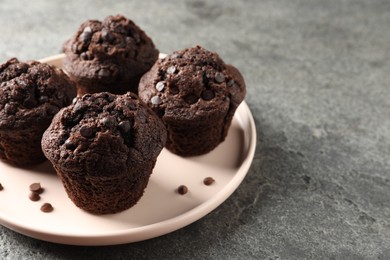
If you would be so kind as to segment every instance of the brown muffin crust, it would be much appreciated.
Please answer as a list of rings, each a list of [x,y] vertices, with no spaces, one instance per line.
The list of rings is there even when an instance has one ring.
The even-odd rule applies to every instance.
[[[200,46],[178,51],[157,61],[150,71],[141,78],[139,89],[139,96],[146,103],[161,117],[167,128],[168,132],[167,148],[177,154],[184,156],[200,155],[208,152],[215,148],[225,138],[233,116],[236,109],[245,97],[245,83],[239,71],[231,65],[226,65],[216,53],[208,51]]]
[[[155,47],[153,41],[132,21],[121,15],[106,17],[103,21],[93,20],[88,20],[81,25],[75,35],[65,42],[63,49],[66,55],[64,62],[64,68],[71,76],[75,80],[79,83],[79,93],[83,94],[107,91],[113,93],[122,94],[129,90],[137,94],[138,81],[143,74],[150,69],[158,57],[158,51]]]
[[[160,119],[144,104],[134,94],[130,93],[120,96],[104,92],[105,93],[87,94],[80,98],[75,99],[73,104],[60,111],[53,120],[52,124],[44,134],[42,141],[42,148],[47,158],[51,161],[60,177],[69,196],[78,207],[96,214],[103,214],[119,212],[134,205],[142,195],[157,158],[166,141],[166,130]]]
[[[0,158],[9,163],[17,165],[27,165],[41,162],[45,159],[40,146],[40,140],[43,133],[49,125],[53,117],[61,108],[70,104],[72,100],[76,95],[76,88],[74,83],[59,69],[49,65],[35,61],[24,62],[20,62],[15,58],[13,58],[0,65]]]

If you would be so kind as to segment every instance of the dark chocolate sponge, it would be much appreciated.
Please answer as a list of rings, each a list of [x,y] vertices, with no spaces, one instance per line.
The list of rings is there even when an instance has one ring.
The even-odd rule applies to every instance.
[[[166,147],[173,153],[183,156],[191,156],[204,154],[212,150],[225,139],[236,109],[245,97],[246,90],[244,80],[239,71],[231,65],[225,64],[217,54],[206,50],[199,46],[175,52],[156,62],[152,69],[141,78],[139,89],[139,97],[147,104],[161,117],[167,128],[168,136]]]
[[[64,68],[74,80],[78,83],[78,89],[79,95],[107,91],[112,93],[121,94],[130,91],[137,94],[138,83],[141,76],[150,69],[158,57],[158,51],[155,47],[153,41],[132,21],[120,15],[106,17],[103,21],[89,20],[83,23],[73,37],[66,41],[63,48],[66,56],[63,62]]]
[[[59,69],[52,66],[34,61],[23,63],[14,58],[0,65],[0,159],[8,163],[16,165],[28,165],[42,162],[45,158],[42,152],[40,143],[43,133],[50,124],[53,117],[61,108],[70,104],[76,95],[76,88],[74,83]]]
[[[143,193],[156,162],[157,157],[163,148],[166,141],[166,130],[160,119],[134,94],[130,92],[124,95],[116,95],[105,92],[91,94],[86,94],[81,98],[77,98],[73,104],[63,109],[57,114],[52,123],[42,137],[42,147],[46,156],[52,163],[62,181],[70,199],[79,207],[94,214],[103,214],[119,212],[129,208],[138,202]]]

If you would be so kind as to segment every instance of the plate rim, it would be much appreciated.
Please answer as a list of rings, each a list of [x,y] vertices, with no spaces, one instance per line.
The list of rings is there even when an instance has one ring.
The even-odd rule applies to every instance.
[[[215,195],[210,199],[183,213],[171,218],[158,222],[139,227],[125,229],[102,233],[98,235],[96,234],[79,234],[60,232],[60,233],[44,231],[27,226],[22,223],[16,223],[4,215],[0,211],[0,224],[18,233],[38,239],[61,244],[87,246],[97,246],[114,245],[130,243],[141,241],[162,236],[180,229],[195,222],[210,213],[218,207],[231,196],[241,183],[247,174],[252,164],[255,153],[257,141],[256,125],[252,114],[247,104],[244,100],[239,106],[236,112],[245,115],[246,124],[248,128],[243,130],[248,133],[247,137],[249,142],[245,148],[246,154],[232,179]],[[44,63],[51,63],[60,62],[66,56],[63,54],[58,54],[38,60]],[[240,115],[234,114],[238,117],[238,121],[243,120]],[[160,58],[165,56],[165,54],[160,54]],[[242,122],[240,122],[241,129],[243,127]]]

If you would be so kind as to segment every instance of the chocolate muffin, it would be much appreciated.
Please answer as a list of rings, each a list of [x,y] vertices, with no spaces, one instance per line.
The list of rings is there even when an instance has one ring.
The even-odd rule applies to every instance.
[[[166,146],[171,152],[183,156],[193,156],[207,153],[219,145],[225,138],[237,107],[244,99],[246,92],[245,82],[239,71],[231,65],[226,65],[218,55],[199,46],[175,52],[156,62],[154,66],[141,79],[139,87],[139,97],[160,116],[167,128],[168,135]]]
[[[123,95],[116,95],[106,92],[87,94],[82,97],[76,98],[73,104],[61,110],[55,117],[42,138],[42,147],[46,156],[52,163],[58,175],[61,179],[68,195],[75,205],[91,213],[98,214],[116,213],[132,207],[142,196],[156,162],[157,157],[163,148],[166,141],[166,130],[160,119],[134,94],[129,92]]]
[[[78,83],[78,94],[93,93],[105,91],[118,94],[123,94],[129,90],[137,94],[137,89],[139,80],[144,73],[149,70],[157,59],[159,52],[155,47],[153,41],[132,21],[120,15],[106,17],[103,21],[89,20],[81,24],[77,32],[73,37],[66,41],[63,48],[66,56],[63,62],[64,69],[70,76],[74,80]]]
[[[19,62],[17,58],[13,58],[0,65],[0,159],[8,163],[19,166],[39,163],[45,160],[40,144],[43,133],[50,124],[53,117],[61,108],[70,104],[76,95],[76,86],[62,70],[36,61],[24,62]]]

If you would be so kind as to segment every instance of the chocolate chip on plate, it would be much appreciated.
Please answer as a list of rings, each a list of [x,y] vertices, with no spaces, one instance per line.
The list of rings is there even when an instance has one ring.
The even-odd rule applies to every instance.
[[[187,193],[188,191],[188,190],[187,186],[183,185],[180,185],[177,190],[177,192],[181,195],[183,195]]]
[[[49,203],[45,203],[41,206],[40,210],[43,212],[47,213],[53,211],[53,206]]]
[[[40,196],[38,192],[32,191],[31,191],[29,195],[29,199],[32,201],[36,201],[40,200]]]
[[[31,185],[30,183],[29,190],[33,192],[37,192],[39,194],[43,193],[44,189],[42,188],[40,183],[32,183]]]
[[[4,189],[4,188],[0,182],[0,191]]]
[[[216,181],[211,177],[206,177],[203,181],[204,184],[208,186],[214,183]]]

